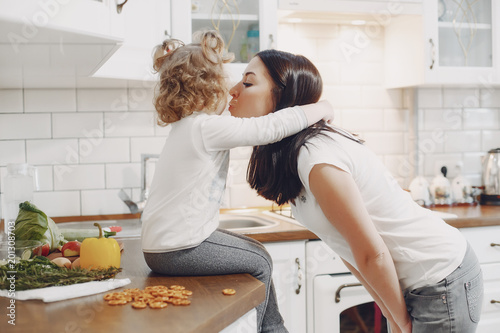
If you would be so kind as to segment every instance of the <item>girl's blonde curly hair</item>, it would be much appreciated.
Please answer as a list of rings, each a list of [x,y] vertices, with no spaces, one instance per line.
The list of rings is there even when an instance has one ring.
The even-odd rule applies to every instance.
[[[159,75],[159,82],[155,91],[154,102],[158,117],[157,121],[160,126],[165,126],[191,114],[195,111],[204,111],[208,113],[217,113],[227,101],[228,91],[223,65],[233,60],[234,56],[225,52],[223,39],[217,31],[209,30],[195,33],[193,37],[193,43],[186,45],[177,39],[167,39],[162,44],[155,47],[153,54],[153,68]]]

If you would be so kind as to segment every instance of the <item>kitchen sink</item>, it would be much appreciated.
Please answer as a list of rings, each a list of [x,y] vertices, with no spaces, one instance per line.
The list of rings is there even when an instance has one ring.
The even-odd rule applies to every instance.
[[[259,230],[264,229],[271,228],[278,225],[279,221],[269,220],[261,217],[249,215],[225,214],[220,214],[220,228],[233,231],[238,230]]]
[[[220,228],[232,231],[251,232],[268,229],[278,225],[280,221],[276,221],[252,215],[228,214],[220,214]],[[93,223],[97,222],[104,228],[114,226],[121,226],[123,230],[117,233],[116,238],[125,238],[140,237],[141,231],[141,223],[140,219],[124,219],[122,220],[109,220],[91,221],[69,222],[57,223],[57,226],[62,229],[89,229],[96,228]]]
[[[140,219],[124,219],[120,220],[110,220],[88,221],[71,222],[57,223],[58,228],[63,229],[91,229],[98,228],[94,226],[95,221],[100,224],[102,228],[114,226],[118,226],[123,227],[121,231],[117,233],[116,237],[123,238],[139,237],[141,233],[141,223]]]

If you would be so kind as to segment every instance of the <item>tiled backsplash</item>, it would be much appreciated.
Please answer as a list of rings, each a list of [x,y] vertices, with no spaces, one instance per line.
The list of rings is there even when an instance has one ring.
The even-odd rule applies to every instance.
[[[140,199],[141,154],[159,154],[168,133],[168,128],[161,128],[155,124],[152,89],[126,88],[117,89],[44,89],[0,90],[0,167],[2,179],[6,174],[6,163],[27,163],[37,166],[39,175],[39,191],[35,193],[34,202],[51,216],[87,215],[128,213],[127,208],[117,195],[119,189],[123,188],[136,200]]]
[[[459,171],[454,167],[459,164],[463,173],[474,185],[481,186],[481,157],[485,155],[488,150],[500,147],[500,89],[495,89],[482,87],[477,89],[469,88],[446,88],[418,89],[418,98],[419,158],[419,167],[420,173],[429,178],[436,174],[442,165],[447,165],[449,170],[448,179],[456,176]]]
[[[370,39],[360,44],[358,27],[303,23],[299,24],[280,24],[277,48],[305,55],[316,64],[322,75],[324,83],[324,98],[329,100],[336,109],[336,125],[360,134],[384,162],[403,187],[407,187],[417,171],[431,179],[443,163],[452,166],[462,162],[465,175],[476,185],[480,185],[480,157],[489,149],[500,146],[500,92],[483,87],[479,89],[441,88],[421,88],[416,90],[384,89],[384,46],[383,33],[370,35]],[[119,189],[124,188],[135,201],[140,199],[141,154],[159,154],[170,129],[156,126],[152,101],[152,88],[114,88],[110,89],[38,89],[0,90],[0,164],[1,178],[5,176],[7,163],[29,163],[38,166],[40,189],[35,195],[35,203],[51,216],[89,215],[127,213],[128,209],[117,196]],[[234,207],[268,205],[268,202],[258,197],[246,184],[245,175],[251,148],[245,147],[232,150],[225,207]],[[413,110],[414,100],[418,105],[418,110]]]

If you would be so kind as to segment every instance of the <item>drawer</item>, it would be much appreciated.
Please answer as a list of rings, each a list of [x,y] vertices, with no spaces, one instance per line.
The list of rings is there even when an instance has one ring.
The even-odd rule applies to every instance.
[[[500,263],[496,264],[487,264],[481,265],[484,281],[484,299],[482,308],[481,317],[477,331],[479,333],[494,333],[498,332],[498,328],[500,325],[500,303],[492,303],[492,301],[500,301]]]
[[[488,227],[464,228],[460,230],[469,242],[478,257],[479,261],[482,263],[500,263],[500,226],[491,226]],[[497,245],[491,245],[493,244],[499,244]]]
[[[306,270],[307,276],[314,276],[324,274],[333,274],[346,273],[350,272],[343,262],[339,255],[336,253],[322,241],[318,240],[313,240],[306,243]]]

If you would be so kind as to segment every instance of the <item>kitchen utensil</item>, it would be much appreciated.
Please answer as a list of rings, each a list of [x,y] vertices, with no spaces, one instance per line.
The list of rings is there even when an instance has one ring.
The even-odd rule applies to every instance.
[[[10,262],[11,260],[15,262],[21,259],[26,260],[38,255],[42,255],[42,248],[43,242],[36,240],[18,240],[12,243],[8,242],[2,243],[0,247],[0,262]]]
[[[451,205],[452,203],[451,185],[449,180],[446,177],[447,172],[447,168],[444,166],[440,169],[441,173],[435,176],[432,181],[430,186],[431,196],[432,194],[434,204],[439,205]]]
[[[17,217],[19,210],[19,204],[26,201],[33,202],[33,192],[38,189],[38,180],[36,167],[24,163],[22,164],[7,164],[7,174],[4,178],[5,187],[4,190],[4,203],[5,205],[3,210],[4,228],[5,234],[9,230],[13,231],[14,223]]]
[[[482,178],[484,189],[480,199],[480,203],[484,205],[500,205],[500,148],[488,150],[488,154],[483,157],[483,171]]]
[[[428,181],[422,176],[418,176],[412,180],[409,186],[409,188],[412,199],[422,206],[428,206],[432,204],[431,194]]]
[[[458,176],[455,177],[451,182],[451,186],[453,202],[460,204],[469,203],[469,204],[474,202],[471,183],[463,176],[462,171],[462,165],[457,165],[458,172]]]

